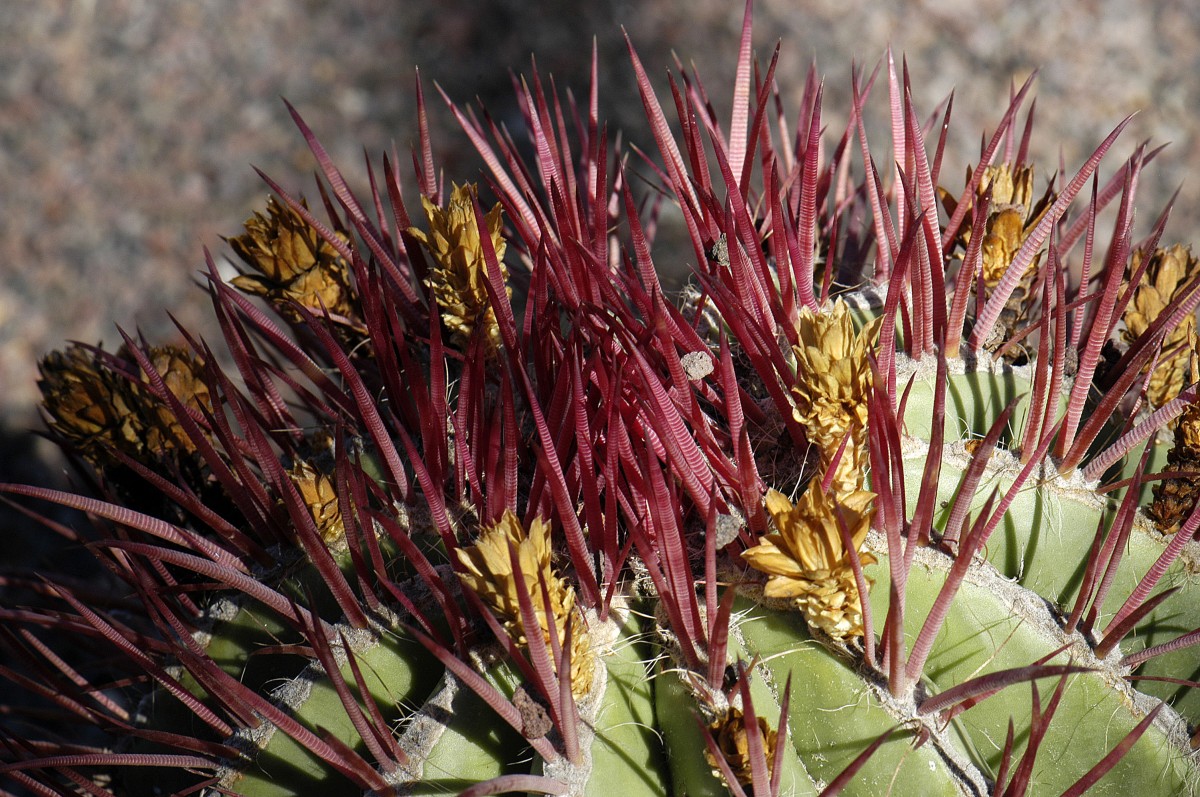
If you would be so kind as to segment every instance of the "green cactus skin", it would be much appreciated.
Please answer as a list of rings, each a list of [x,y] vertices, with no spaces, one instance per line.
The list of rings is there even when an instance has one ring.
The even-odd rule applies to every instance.
[[[1014,581],[994,564],[1023,560],[1014,529],[1038,527],[1054,538],[1044,543],[1057,561],[1070,561],[1090,539],[1103,508],[1090,491],[1042,485],[1012,506],[986,562],[973,564],[925,669],[923,687],[935,693],[980,671],[1024,666],[1071,642],[1039,596],[1063,593],[1063,581],[1074,575],[1065,569],[1042,568]],[[789,748],[782,794],[815,794],[880,733],[916,713],[898,717],[872,680],[813,639],[793,612],[738,599],[729,660],[761,660],[752,689],[756,708],[770,717],[778,710],[780,686],[792,675]],[[662,629],[648,607],[627,614],[603,656],[608,682],[597,715],[586,794],[618,787],[632,795],[657,795],[669,781],[678,795],[724,794],[726,789],[703,756],[694,694],[666,662],[670,651],[654,641]],[[537,770],[519,736],[494,722],[478,723],[488,710],[471,691],[430,680],[440,665],[413,642],[392,640],[354,653],[363,672],[371,673],[371,697],[382,708],[404,712],[401,728],[434,711],[433,706],[450,706],[453,715],[443,735],[424,750],[423,767],[402,793],[431,794],[460,789],[516,766]],[[843,793],[869,795],[891,788],[906,793],[959,795],[982,787],[997,765],[1007,720],[1029,715],[1029,693],[1012,687],[974,707],[942,734],[943,753],[930,744],[913,750],[911,733],[892,737]],[[1078,639],[1049,663],[1082,663],[1099,671],[1071,676],[1058,716],[1074,720],[1051,724],[1044,755],[1034,773],[1031,794],[1060,794],[1145,716],[1154,701],[1123,684],[1120,663],[1096,661]],[[1145,787],[1146,772],[1154,773],[1151,794],[1186,794],[1195,785],[1196,766],[1179,752],[1186,739],[1186,723],[1168,710],[1091,793],[1121,795]],[[278,797],[303,793],[323,769],[286,734],[272,734],[258,757],[261,768],[241,771],[230,785],[248,797]],[[342,712],[335,692],[319,672],[306,671],[297,682],[275,688],[309,725],[326,727],[351,747],[362,743],[352,726],[330,724]],[[909,633],[914,636],[943,582],[951,559],[933,551],[920,551],[909,581]],[[240,659],[255,642],[237,641],[251,626],[262,641],[272,632],[240,611],[210,641],[209,652],[223,662]],[[882,560],[871,568],[873,610],[881,617],[887,610],[886,542],[874,535],[868,545]],[[1143,570],[1162,548],[1153,531],[1141,529],[1126,560],[1133,571]],[[966,779],[943,760],[950,754],[980,769]],[[507,693],[518,683],[502,665],[489,672]],[[1160,609],[1174,626],[1192,622],[1176,616],[1184,609],[1165,602]],[[1071,525],[1034,519],[1049,515],[1079,519]],[[1179,572],[1170,582],[1196,580]],[[1152,644],[1153,630],[1138,631]],[[1062,533],[1064,524],[1082,533]]]
[[[986,298],[973,296],[986,220],[973,182],[942,216],[933,205],[937,178],[906,89],[888,60],[896,170],[871,155],[858,129],[866,82],[855,77],[855,118],[828,162],[814,72],[794,143],[773,144],[772,85],[753,69],[748,3],[731,125],[724,130],[693,79],[674,97],[684,116],[676,135],[630,47],[661,162],[656,180],[682,211],[694,248],[695,281],[676,308],[664,299],[627,165],[609,160],[593,97],[571,138],[566,107],[534,85],[521,98],[537,156],[527,164],[507,137],[450,106],[486,162],[507,227],[481,235],[497,212],[464,187],[435,232],[429,210],[445,200],[424,133],[413,158],[432,233],[427,234],[391,167],[361,204],[297,116],[324,175],[325,223],[271,182],[291,227],[259,240],[268,261],[307,235],[337,267],[339,314],[322,305],[319,270],[253,282],[280,322],[213,276],[212,295],[239,373],[198,366],[213,403],[186,405],[133,340],[129,357],[95,357],[114,395],[128,378],[156,402],[143,424],[168,416],[176,446],[152,463],[105,464],[86,449],[100,488],[111,500],[153,487],[174,513],[164,522],[113,503],[7,484],[0,491],[76,506],[107,522],[91,545],[121,588],[106,600],[24,576],[32,606],[0,606],[5,645],[23,658],[0,675],[117,742],[104,747],[24,725],[0,724],[0,775],[38,794],[236,794],[248,797],[535,794],[707,797],[785,795],[1185,795],[1200,794],[1195,725],[1200,716],[1200,542],[1160,534],[1142,512],[1170,444],[1164,431],[1134,483],[1147,434],[1132,440],[1120,418],[1167,332],[1200,305],[1200,290],[1181,293],[1105,384],[1090,384],[1102,343],[1115,338],[1133,233],[1122,209],[1108,259],[1085,237],[1105,204],[1132,198],[1140,152],[1084,210],[1086,185],[1119,128],[1074,175],[1057,175],[1052,208],[1022,228],[1019,248]],[[852,409],[868,406],[862,487],[876,493],[870,534],[849,561],[869,583],[863,633],[833,639],[782,597],[740,556],[773,530],[766,487],[797,497],[834,478],[856,431],[848,423],[835,455],[800,420],[798,391],[826,374],[800,373],[802,310],[831,314],[836,293],[861,328],[882,317],[870,388]],[[489,561],[492,595],[467,586],[468,553],[511,512],[527,535],[534,517],[553,529],[545,564],[509,536],[509,562]],[[1027,364],[1014,366],[983,344],[1020,286]],[[582,628],[595,661],[592,684],[572,683],[567,657]],[[41,636],[53,632],[96,648],[73,664]],[[1197,394],[1194,386],[1145,422],[1160,432]],[[83,401],[49,414],[60,431],[89,418]],[[768,734],[727,725],[731,707],[767,721]],[[1023,88],[989,147],[1012,141]],[[716,759],[720,727],[744,752]],[[1087,286],[1069,282],[1071,257],[1091,268]],[[470,231],[439,255],[436,239]],[[514,301],[506,273],[528,285]],[[322,446],[304,424],[329,431]],[[476,270],[456,275],[455,256]],[[868,172],[851,187],[847,168]]]

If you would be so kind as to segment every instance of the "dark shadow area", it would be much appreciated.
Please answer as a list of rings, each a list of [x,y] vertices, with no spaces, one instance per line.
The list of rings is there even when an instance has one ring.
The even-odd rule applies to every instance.
[[[40,573],[61,573],[72,576],[84,576],[95,566],[92,556],[79,548],[79,544],[67,540],[13,505],[10,501],[42,515],[54,522],[80,529],[85,527],[87,521],[81,513],[44,501],[38,501],[21,496],[6,496],[8,501],[0,502],[0,527],[3,531],[5,543],[0,552],[0,574],[27,568]],[[67,466],[55,446],[31,430],[0,425],[0,483],[33,485],[63,490],[72,489],[67,473]]]

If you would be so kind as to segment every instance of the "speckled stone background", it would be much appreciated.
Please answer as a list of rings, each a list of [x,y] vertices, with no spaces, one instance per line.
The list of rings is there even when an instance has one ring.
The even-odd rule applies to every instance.
[[[162,341],[172,333],[167,310],[190,328],[211,333],[206,297],[193,284],[206,245],[218,251],[267,193],[249,165],[260,166],[290,187],[311,191],[313,163],[278,98],[293,102],[360,186],[363,147],[375,158],[392,143],[405,153],[414,136],[414,66],[419,65],[434,111],[438,150],[450,178],[471,180],[479,170],[434,91],[434,80],[459,102],[482,96],[501,120],[515,122],[508,70],[528,71],[531,51],[561,85],[583,90],[593,36],[600,51],[603,112],[634,139],[647,142],[620,28],[624,24],[660,87],[673,52],[698,64],[716,101],[725,101],[742,13],[742,3],[717,0],[605,0],[588,3],[505,0],[80,0],[9,2],[0,5],[0,480],[56,479],[62,468],[24,433],[37,425],[35,360],[67,339],[116,344],[115,323]],[[1171,1],[926,0],[883,4],[851,0],[761,0],[756,7],[756,45],[765,59],[778,38],[784,42],[778,79],[794,104],[813,58],[825,76],[830,129],[845,119],[851,61],[874,65],[888,44],[908,58],[917,104],[927,111],[956,87],[952,143],[944,174],[957,176],[1006,103],[1010,84],[1040,67],[1035,159],[1051,168],[1062,158],[1072,170],[1123,116],[1139,112],[1113,154],[1123,159],[1141,139],[1172,143],[1143,179],[1142,231],[1175,189],[1183,186],[1166,240],[1194,241],[1200,229],[1200,47],[1200,4]]]

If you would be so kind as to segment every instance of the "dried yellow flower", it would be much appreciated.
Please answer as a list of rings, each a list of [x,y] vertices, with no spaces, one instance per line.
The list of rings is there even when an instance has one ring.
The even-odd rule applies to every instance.
[[[1121,335],[1126,343],[1131,343],[1143,334],[1160,315],[1200,273],[1200,263],[1187,246],[1176,245],[1167,249],[1159,248],[1151,254],[1145,273],[1123,315],[1125,328]],[[1190,357],[1192,353],[1187,343],[1196,332],[1195,317],[1190,315],[1164,338],[1162,347],[1164,352],[1151,376],[1147,392],[1150,403],[1157,408],[1175,397],[1183,387]],[[1139,268],[1145,253],[1139,250],[1133,253],[1130,272]]]
[[[814,313],[807,309],[801,310],[797,325],[799,344],[793,347],[797,365],[797,383],[792,390],[796,403],[794,414],[797,421],[806,427],[809,440],[821,450],[822,468],[828,468],[847,434],[852,437],[838,463],[833,482],[835,494],[852,492],[863,486],[868,458],[865,437],[868,398],[873,382],[868,356],[877,335],[881,319],[877,317],[856,334],[848,308],[841,300],[836,300],[828,312]]]
[[[201,378],[203,362],[189,350],[178,346],[151,347],[147,353],[156,371],[160,375],[169,391],[191,409],[202,411],[212,411],[212,402],[207,385]],[[156,453],[177,449],[190,453],[196,450],[196,446],[184,430],[177,417],[166,404],[146,394],[145,409],[148,415],[144,440],[146,448]],[[142,383],[149,383],[149,378],[143,374]]]
[[[998,212],[990,213],[986,221],[985,234],[981,246],[982,273],[984,282],[989,291],[996,287],[1013,261],[1027,234],[1020,210],[1007,208]],[[1022,276],[1020,286],[1026,286],[1031,283],[1036,273],[1037,264],[1036,259]]]
[[[980,247],[982,280],[988,293],[994,290],[1014,260],[1019,250],[1053,203],[1056,195],[1050,187],[1039,200],[1034,201],[1034,168],[1028,165],[1015,168],[1007,163],[983,166],[975,193],[978,202],[991,190],[991,200]],[[1040,254],[1032,260],[1007,301],[998,322],[999,329],[995,330],[987,345],[992,349],[1007,339],[1027,310],[1029,294],[1037,274],[1041,258]],[[971,240],[971,229],[968,221],[957,239],[964,250]],[[957,206],[954,200],[943,190],[941,197],[948,211],[952,214]],[[972,179],[973,171],[967,168],[967,183]]]
[[[335,543],[345,538],[345,528],[342,518],[335,484],[329,475],[316,469],[308,461],[298,460],[287,471],[306,505],[323,540],[327,543]]]
[[[874,515],[872,492],[861,490],[832,497],[823,492],[815,480],[796,504],[774,489],[767,491],[766,506],[777,530],[765,535],[756,546],[743,552],[742,556],[750,566],[770,576],[763,590],[766,597],[792,600],[810,626],[839,641],[863,635],[861,598],[854,575],[849,550],[844,547],[838,523],[839,514],[849,531],[856,550],[861,549]],[[868,553],[858,553],[862,566],[874,563],[876,558]]]
[[[992,208],[997,210],[1013,207],[1026,210],[1026,217],[1033,204],[1034,171],[1032,166],[1023,166],[1014,170],[1007,162],[997,165],[984,166],[976,192],[977,197],[983,198],[990,189],[992,196]],[[968,168],[968,182],[973,172]]]
[[[1013,261],[1017,252],[1052,204],[1055,195],[1049,190],[1035,203],[1033,198],[1034,171],[1032,166],[1022,166],[1014,170],[1010,163],[984,166],[976,191],[977,198],[982,199],[990,189],[992,195],[981,248],[983,261],[982,272],[986,287],[990,290],[994,288]],[[1034,258],[1020,283],[1027,290],[1037,270],[1038,259]],[[962,239],[964,245],[970,241],[970,228],[964,231]],[[972,175],[968,169],[968,182]]]
[[[454,186],[447,206],[444,210],[423,196],[422,203],[430,228],[428,234],[413,226],[408,232],[427,249],[435,262],[425,282],[442,312],[442,320],[456,339],[464,343],[478,327],[483,327],[490,349],[495,350],[500,344],[499,328],[486,290],[487,268],[481,246],[481,232],[476,221],[473,203],[478,190],[472,185]],[[498,203],[483,217],[502,272],[507,279],[507,271],[502,263],[507,244],[502,234],[502,206]]]
[[[117,461],[113,451],[119,451],[146,464],[154,464],[173,452],[193,453],[195,446],[168,405],[157,398],[145,386],[149,380],[144,374],[140,382],[128,376],[138,370],[132,355],[124,348],[115,358],[128,364],[128,372],[122,373],[115,363],[82,346],[74,345],[63,351],[51,352],[39,365],[39,386],[51,429],[96,467],[102,468]],[[146,353],[168,388],[185,405],[197,410],[211,410],[212,405],[207,386],[200,377],[203,363],[188,350],[177,346],[151,347]]]
[[[463,583],[473,591],[501,618],[514,641],[523,646],[528,646],[528,631],[522,622],[519,597],[521,590],[529,595],[544,639],[548,644],[551,616],[560,643],[565,642],[568,624],[571,630],[571,687],[578,698],[587,694],[592,686],[594,661],[582,615],[576,606],[574,589],[566,580],[555,574],[551,563],[550,524],[540,518],[533,519],[527,534],[519,518],[507,509],[498,522],[484,531],[475,545],[458,549],[456,554],[464,569],[460,574]],[[522,575],[522,584],[516,582],[509,545],[515,546]],[[543,582],[549,597],[550,611],[548,615],[542,596]]]
[[[43,396],[43,407],[48,416],[50,429],[92,463],[108,449],[118,446],[118,441],[133,444],[138,438],[134,416],[128,402],[128,380],[119,374],[114,374],[95,354],[79,345],[73,345],[64,351],[52,351],[39,364],[40,378],[38,384]]]
[[[708,726],[721,753],[739,783],[748,786],[752,781],[752,770],[745,716],[740,708],[731,707]],[[767,763],[768,772],[773,769],[777,739],[777,731],[773,729],[764,717],[758,715],[756,723],[758,727]],[[705,756],[715,775],[720,776],[719,764],[705,748]]]
[[[1191,403],[1176,420],[1173,430],[1174,441],[1171,449],[1168,453],[1166,470],[1180,473],[1175,476],[1155,482],[1153,489],[1153,501],[1146,511],[1161,533],[1176,534],[1191,513],[1200,494],[1200,403]],[[1200,341],[1194,328],[1190,331],[1188,353],[1190,380],[1195,381],[1200,375]]]
[[[291,301],[319,314],[324,311],[343,319],[357,319],[357,300],[349,279],[349,268],[334,247],[294,210],[270,196],[266,216],[257,212],[244,223],[245,233],[227,240],[240,259],[257,272],[236,277],[231,283],[244,292],[265,298],[292,319],[297,320],[297,314],[287,309]]]

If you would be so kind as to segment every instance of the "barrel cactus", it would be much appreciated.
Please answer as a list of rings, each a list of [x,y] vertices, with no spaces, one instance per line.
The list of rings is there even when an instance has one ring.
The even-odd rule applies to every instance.
[[[752,59],[748,6],[728,123],[717,117],[697,74],[672,78],[669,116],[629,47],[658,156],[612,150],[594,81],[583,103],[549,92],[536,75],[518,88],[529,146],[487,117],[446,102],[487,165],[483,183],[443,183],[427,133],[414,146],[412,176],[390,155],[358,198],[294,110],[323,175],[313,204],[265,177],[275,197],[229,241],[240,275],[226,282],[209,256],[207,285],[229,355],[188,334],[166,347],[126,334],[119,352],[77,344],[42,362],[47,425],[90,482],[90,495],[5,484],[8,496],[57,502],[89,512],[95,534],[57,529],[90,546],[103,575],[85,582],[32,573],[10,575],[3,617],[4,675],[24,695],[3,720],[3,777],[32,794],[469,794],[778,795],[1193,794],[1198,791],[1200,590],[1195,502],[1198,263],[1186,247],[1162,244],[1167,214],[1136,234],[1132,207],[1140,172],[1155,153],[1139,148],[1102,182],[1099,167],[1122,125],[1073,173],[1028,164],[1028,84],[1017,92],[962,183],[942,170],[949,109],[923,120],[891,58],[855,77],[848,126],[836,137],[824,129],[821,82],[812,73],[796,117],[785,115],[770,62]],[[872,92],[891,100],[890,148],[870,143],[862,114]],[[678,297],[667,297],[655,269],[669,261],[692,264],[692,280]],[[654,247],[656,227],[674,212],[692,246]]]

